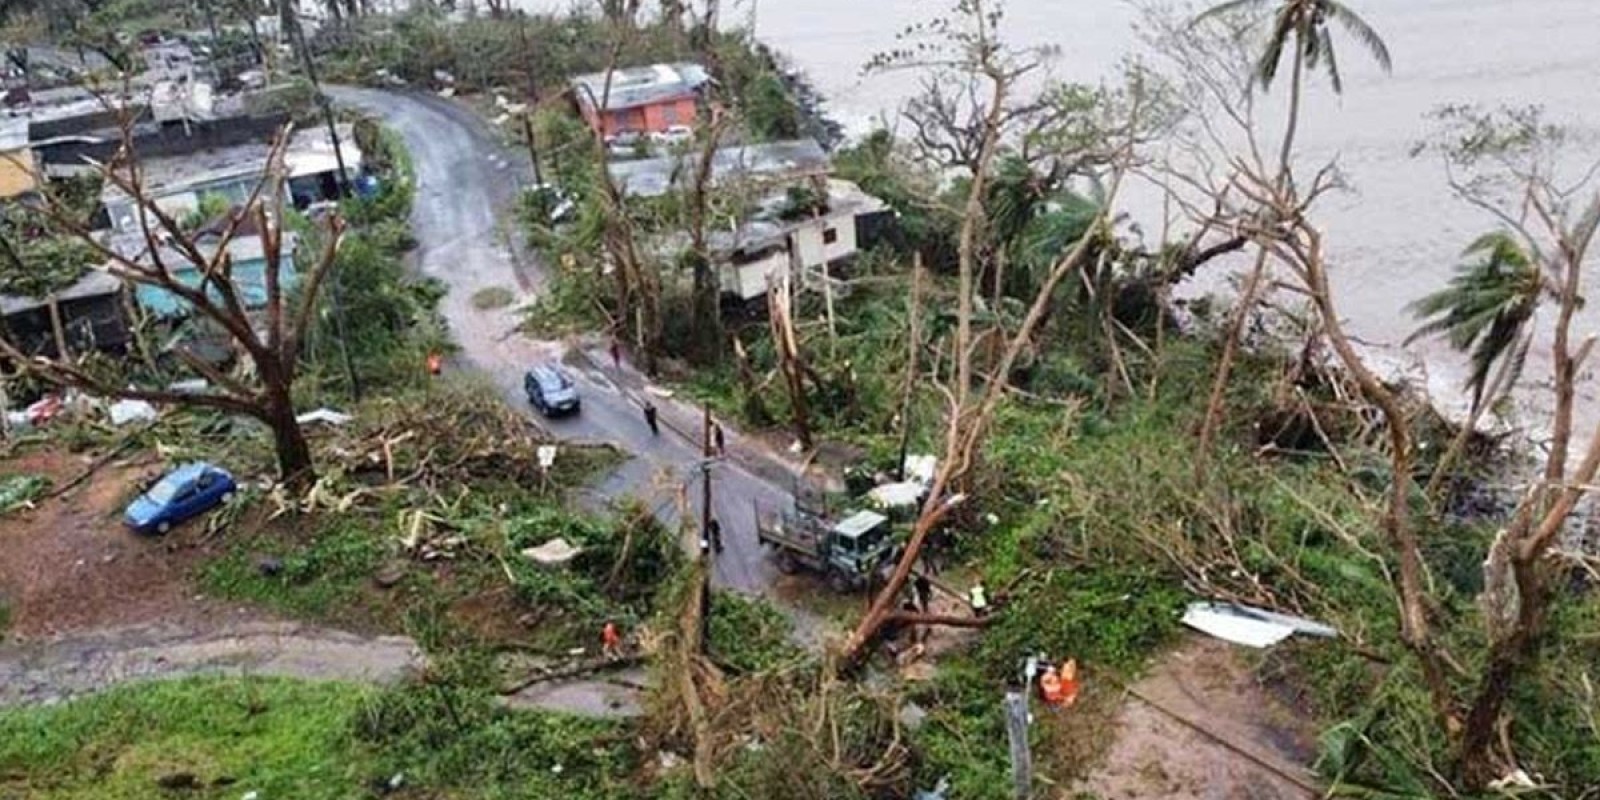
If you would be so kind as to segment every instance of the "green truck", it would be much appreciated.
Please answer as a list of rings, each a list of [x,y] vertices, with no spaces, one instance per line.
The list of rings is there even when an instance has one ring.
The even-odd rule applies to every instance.
[[[758,509],[756,516],[758,539],[762,545],[773,548],[776,565],[786,575],[804,569],[821,574],[835,591],[844,592],[863,587],[883,568],[893,548],[888,517],[872,511],[857,511],[832,524],[824,516],[802,510],[792,514],[786,513],[764,520]]]

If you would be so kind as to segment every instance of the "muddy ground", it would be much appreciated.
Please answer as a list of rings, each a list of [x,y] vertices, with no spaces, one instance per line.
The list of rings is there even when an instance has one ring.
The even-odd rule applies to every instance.
[[[1115,739],[1090,777],[1075,788],[1108,800],[1132,800],[1158,797],[1179,800],[1272,800],[1321,796],[1308,766],[1315,757],[1315,728],[1260,683],[1240,649],[1220,641],[1195,635],[1159,662],[1148,676],[1131,686],[1115,716]]]
[[[208,673],[256,674],[311,678],[389,682],[419,668],[423,659],[415,643],[403,637],[367,637],[278,619],[261,611],[204,597],[194,591],[187,576],[205,555],[200,542],[207,535],[203,518],[162,537],[133,535],[120,524],[121,511],[142,481],[157,471],[154,455],[110,461],[89,472],[95,459],[54,449],[33,451],[0,462],[0,475],[29,474],[46,476],[58,488],[89,475],[62,495],[39,500],[35,509],[0,516],[0,597],[8,611],[9,624],[0,634],[0,705],[55,701],[129,680]]]

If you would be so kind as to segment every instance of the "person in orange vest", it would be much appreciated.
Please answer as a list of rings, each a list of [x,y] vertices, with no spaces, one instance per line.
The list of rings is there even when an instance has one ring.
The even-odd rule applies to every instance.
[[[608,620],[604,626],[602,632],[603,655],[612,660],[621,658],[621,638],[615,622]]]
[[[1078,695],[1080,684],[1078,678],[1078,669],[1075,659],[1069,659],[1062,667],[1060,671],[1061,695],[1061,705],[1069,707],[1074,704]]]
[[[1073,705],[1078,695],[1079,687],[1076,660],[1069,659],[1059,671],[1054,665],[1048,666],[1039,682],[1042,699],[1048,705],[1056,707]]]

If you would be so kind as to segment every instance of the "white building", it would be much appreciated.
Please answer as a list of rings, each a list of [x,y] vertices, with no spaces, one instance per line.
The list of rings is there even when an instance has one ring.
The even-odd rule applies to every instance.
[[[720,280],[723,292],[747,301],[763,296],[772,282],[787,273],[797,287],[818,289],[821,280],[833,278],[830,268],[848,261],[859,252],[859,220],[886,211],[884,203],[848,181],[834,179],[825,181],[827,192],[827,207],[807,217],[785,220],[775,213],[778,204],[769,202],[762,215],[752,219],[733,232],[710,237],[712,248],[722,265]]]
[[[723,293],[747,300],[763,297],[771,283],[787,274],[797,287],[815,288],[831,266],[842,264],[858,254],[861,221],[888,212],[884,203],[848,181],[828,178],[832,166],[820,145],[810,139],[766,144],[729,146],[715,152],[712,164],[712,182],[719,190],[745,193],[755,211],[732,229],[708,234],[710,248],[721,269],[720,281]],[[647,198],[685,189],[695,173],[695,155],[613,163],[610,172],[628,194]],[[810,199],[826,199],[814,210],[793,209],[791,189]],[[687,236],[679,235],[661,243],[663,250],[680,250],[687,245]]]

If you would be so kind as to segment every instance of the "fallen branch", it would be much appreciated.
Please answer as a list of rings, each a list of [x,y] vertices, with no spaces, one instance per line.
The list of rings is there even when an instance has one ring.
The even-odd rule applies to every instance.
[[[646,662],[646,656],[642,653],[635,653],[615,658],[606,657],[571,663],[561,668],[547,671],[540,671],[509,684],[502,685],[497,691],[503,696],[516,694],[530,687],[543,683],[629,667]]]
[[[917,625],[934,625],[959,628],[979,628],[986,627],[995,617],[983,617],[937,614],[905,612],[892,612],[885,618],[887,624]]]
[[[131,448],[134,442],[131,438],[124,440],[115,447],[95,459],[79,474],[63,485],[43,495],[41,499],[53,499],[62,495],[71,490],[85,481],[100,469],[125,451]]]

